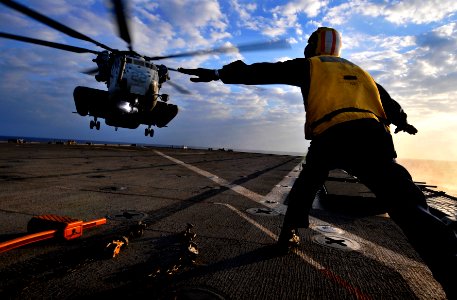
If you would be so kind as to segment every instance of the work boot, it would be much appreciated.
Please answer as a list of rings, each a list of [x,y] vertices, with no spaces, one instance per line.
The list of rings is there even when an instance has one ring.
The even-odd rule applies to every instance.
[[[288,253],[290,249],[298,247],[300,242],[300,238],[298,235],[298,229],[296,228],[286,228],[284,227],[281,231],[277,244],[277,249],[280,254],[286,254]]]

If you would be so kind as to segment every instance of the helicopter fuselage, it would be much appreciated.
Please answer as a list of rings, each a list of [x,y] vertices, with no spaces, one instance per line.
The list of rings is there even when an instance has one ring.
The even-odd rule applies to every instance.
[[[77,87],[73,93],[77,112],[83,116],[88,115],[93,116],[94,120],[90,122],[90,127],[100,129],[100,123],[96,118],[104,118],[107,125],[112,126],[133,129],[142,124],[148,125],[145,131],[145,135],[154,135],[151,126],[163,127],[175,117],[178,111],[176,105],[166,104],[169,95],[159,95],[161,84],[168,79],[168,70],[165,66],[157,65],[147,61],[143,57],[119,53],[109,53],[105,51],[99,54],[94,60],[98,67],[98,74],[94,76],[98,81],[105,82],[108,90],[103,91],[85,87]]]
[[[108,90],[104,91],[83,87],[76,87],[74,94],[74,98],[78,113],[83,116],[88,114],[94,117],[90,127],[99,129],[100,125],[96,118],[104,118],[107,125],[132,129],[136,128],[141,124],[149,125],[144,135],[153,135],[152,126],[163,127],[177,115],[177,106],[165,103],[169,99],[168,95],[160,95],[159,91],[162,83],[169,79],[167,67],[161,65],[157,66],[141,57],[120,53],[110,54],[103,52],[94,59],[98,66],[98,73],[95,77],[98,81],[105,82]],[[155,109],[159,102],[159,108]]]
[[[98,81],[105,82],[107,86],[110,98],[113,102],[122,101],[118,108],[126,113],[135,112],[135,109],[144,110],[152,110],[159,96],[160,84],[166,80],[166,76],[160,76],[159,71],[169,72],[164,67],[158,68],[155,64],[148,62],[140,56],[136,56],[103,52],[94,59],[98,66],[98,73],[95,77]],[[130,103],[130,108],[125,104]]]

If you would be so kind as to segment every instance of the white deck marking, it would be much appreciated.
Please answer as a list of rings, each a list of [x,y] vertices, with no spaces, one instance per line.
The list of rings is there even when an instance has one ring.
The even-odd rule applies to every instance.
[[[287,207],[283,203],[299,171],[301,166],[301,162],[279,183],[265,196],[263,196],[239,185],[231,183],[224,179],[219,177],[216,175],[189,164],[160,152],[161,151],[154,150],[155,153],[198,174],[203,176],[220,185],[228,188],[249,199],[262,204],[277,211],[281,214],[285,214]]]
[[[154,150],[155,153],[168,159],[176,163],[177,164],[187,168],[192,171],[207,178],[220,185],[228,188],[256,202],[260,202],[264,200],[264,196],[263,196],[241,186],[231,183],[224,179],[219,177],[218,176],[206,171],[177,159],[162,153],[161,151]]]
[[[264,205],[284,215],[287,209],[287,207],[284,202],[301,169],[302,161],[297,166],[292,169],[269,193],[265,196],[262,202]]]
[[[225,206],[247,221],[254,226],[260,230],[275,241],[278,240],[278,236],[268,229],[252,219],[248,216],[242,212],[231,205],[230,204],[222,203],[215,203],[213,204],[221,205]],[[318,269],[325,269],[325,267],[320,264],[316,261],[301,251],[302,250],[296,249],[298,250],[294,251],[297,255],[305,261]]]
[[[292,185],[301,163],[290,172],[267,196],[263,196],[238,185],[230,183],[226,180],[199,168],[162,153],[160,151],[154,150],[155,153],[176,163],[177,164],[187,168],[192,171],[205,177],[220,185],[228,188],[251,200],[262,204],[278,211],[284,214],[287,207],[283,203]],[[401,265],[418,266],[421,264],[414,260],[395,252],[380,245],[376,244],[364,239],[357,235],[349,233],[344,234],[350,238],[357,241],[364,246],[371,248],[375,247],[381,250],[374,253],[367,251],[358,251],[369,258],[378,261],[389,266],[394,265]],[[273,239],[277,240],[278,236],[273,233],[269,230],[253,220],[243,213],[232,206],[228,204],[218,203],[222,205],[226,206]],[[431,278],[421,278],[411,277],[408,273],[408,268],[399,268],[397,270],[407,282],[416,281],[414,285],[416,288],[422,286],[427,286],[427,281]],[[326,268],[301,251],[297,249],[295,252],[300,258],[321,270]],[[333,225],[330,223],[326,222],[314,217],[310,216],[310,222],[315,225]],[[310,229],[320,232],[315,229],[314,230],[311,225]],[[275,202],[273,203],[265,203],[268,202]]]

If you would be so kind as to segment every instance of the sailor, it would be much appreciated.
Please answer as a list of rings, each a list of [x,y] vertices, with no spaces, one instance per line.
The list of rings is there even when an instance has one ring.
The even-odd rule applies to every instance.
[[[396,155],[390,129],[391,124],[396,126],[395,133],[402,131],[412,134],[417,133],[417,129],[408,123],[406,114],[398,103],[363,69],[340,56],[341,37],[338,31],[332,28],[321,27],[312,33],[304,50],[304,58],[291,59],[283,62],[246,64],[239,60],[224,66],[217,70],[199,68],[195,69],[179,68],[180,73],[197,76],[189,79],[194,82],[207,82],[220,79],[224,84],[244,84],[248,85],[271,84],[285,84],[300,87],[306,112],[305,138],[311,140],[306,157],[306,163],[288,195],[288,207],[277,245],[279,249],[286,252],[290,246],[296,246],[299,242],[297,228],[307,228],[309,224],[309,213],[316,194],[323,185],[331,169],[342,169],[355,176],[370,189],[378,198],[382,200],[389,215],[399,226],[430,268],[437,280],[441,283],[449,298],[457,297],[456,286],[450,282],[452,275],[457,269],[457,238],[455,232],[439,219],[430,213],[424,195],[414,183],[408,171],[395,161]]]

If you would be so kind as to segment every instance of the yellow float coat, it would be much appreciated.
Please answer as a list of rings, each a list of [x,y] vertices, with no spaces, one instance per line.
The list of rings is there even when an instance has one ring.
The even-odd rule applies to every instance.
[[[333,56],[317,56],[309,59],[310,63],[310,87],[307,101],[305,104],[306,113],[305,134],[306,139],[312,139],[334,125],[344,122],[358,119],[373,118],[383,123],[387,119],[376,84],[370,75],[358,66],[342,58]]]

